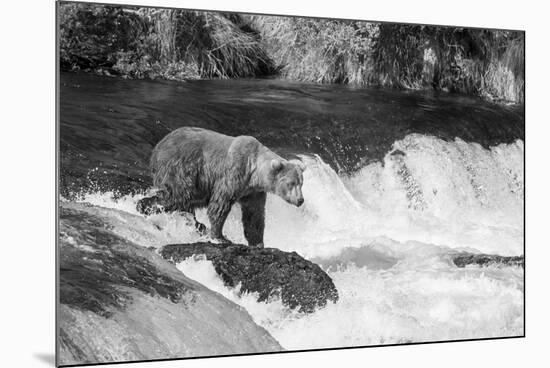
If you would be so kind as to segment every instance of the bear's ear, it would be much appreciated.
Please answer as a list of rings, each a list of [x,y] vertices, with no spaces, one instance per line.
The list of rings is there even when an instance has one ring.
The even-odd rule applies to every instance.
[[[274,159],[272,160],[271,161],[271,168],[276,172],[283,168],[283,163],[279,160],[278,159]]]

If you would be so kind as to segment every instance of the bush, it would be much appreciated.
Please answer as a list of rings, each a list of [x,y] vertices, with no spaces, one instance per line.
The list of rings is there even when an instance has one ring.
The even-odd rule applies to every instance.
[[[120,50],[132,49],[136,47],[135,43],[136,37],[140,30],[140,20],[121,8],[82,3],[62,3],[60,7],[60,60],[62,69],[91,69],[99,67],[110,67],[116,63],[116,53]]]
[[[61,67],[65,70],[109,68],[125,76],[135,78],[166,78],[171,79],[252,77],[272,73],[270,59],[261,46],[257,35],[240,22],[239,16],[216,13],[167,9],[141,8],[124,8],[104,5],[64,3],[60,5],[60,51]]]

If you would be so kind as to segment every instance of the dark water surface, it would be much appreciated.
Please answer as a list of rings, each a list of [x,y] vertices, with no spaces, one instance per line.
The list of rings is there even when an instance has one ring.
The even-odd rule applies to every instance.
[[[486,147],[525,138],[523,106],[507,107],[460,95],[434,92],[415,92],[360,88],[337,85],[315,85],[276,80],[214,80],[183,83],[168,81],[132,80],[94,76],[90,74],[60,73],[60,161],[61,194],[67,197],[86,190],[115,190],[123,194],[150,188],[148,162],[153,146],[169,132],[181,126],[198,126],[230,135],[252,135],[259,139],[262,143],[284,156],[300,153],[318,154],[339,173],[352,172],[372,161],[382,159],[394,142],[412,133],[431,135],[447,140],[457,137],[468,142],[476,142]]]

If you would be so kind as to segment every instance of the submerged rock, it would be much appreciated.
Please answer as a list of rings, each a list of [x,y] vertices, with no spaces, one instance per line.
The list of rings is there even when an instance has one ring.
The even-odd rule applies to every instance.
[[[316,308],[325,306],[328,301],[336,302],[338,298],[338,293],[330,277],[317,265],[303,258],[295,252],[286,252],[272,248],[261,248],[235,244],[192,243],[194,244],[183,244],[167,245],[160,249],[160,253],[165,259],[178,263],[194,255],[203,255],[212,262],[216,271],[227,286],[234,287],[241,284],[240,292],[251,292],[258,293],[258,302],[266,301],[274,297],[280,297],[284,305],[302,312],[313,312]]]
[[[515,266],[519,267],[524,268],[524,256],[504,256],[484,254],[458,253],[451,256],[454,264],[458,267],[464,268],[467,265],[487,266],[492,265]]]
[[[64,365],[220,355],[252,353],[283,350],[277,341],[264,329],[255,324],[250,316],[244,309],[187,277],[153,251],[135,244],[115,234],[101,218],[86,211],[60,206],[59,270],[59,293],[60,303],[57,310],[59,341],[58,364]]]

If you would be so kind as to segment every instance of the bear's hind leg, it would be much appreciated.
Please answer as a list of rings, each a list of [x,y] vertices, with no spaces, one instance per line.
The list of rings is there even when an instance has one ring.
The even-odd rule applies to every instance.
[[[192,222],[195,228],[200,235],[206,235],[207,231],[206,230],[206,226],[197,220],[196,216],[195,207],[189,204],[180,203],[171,207],[172,211],[177,211],[181,215],[189,218]]]
[[[166,194],[162,191],[158,191],[157,193],[149,197],[145,197],[141,199],[137,202],[136,208],[138,212],[142,214],[147,216],[164,212],[172,212],[176,210],[174,205],[170,204],[166,199],[167,198]]]
[[[144,197],[138,201],[136,207],[137,211],[144,215],[148,216],[150,215],[159,213],[163,211],[163,207],[160,201],[158,196],[154,195],[150,197]]]
[[[266,193],[255,193],[242,198],[238,201],[241,205],[242,215],[242,221],[245,238],[250,246],[255,246],[263,248],[263,239],[265,224],[265,211]]]
[[[155,194],[150,197],[145,197],[139,200],[137,204],[136,209],[141,213],[145,215],[160,214],[158,213],[166,212],[168,213],[178,211],[180,206],[179,204],[175,203],[171,188],[166,186],[157,190]]]

